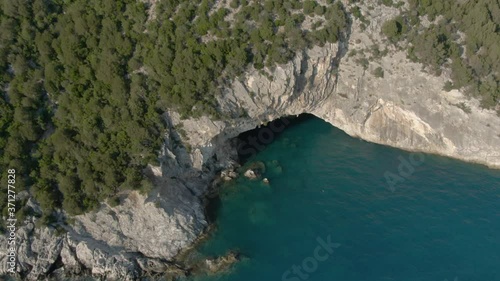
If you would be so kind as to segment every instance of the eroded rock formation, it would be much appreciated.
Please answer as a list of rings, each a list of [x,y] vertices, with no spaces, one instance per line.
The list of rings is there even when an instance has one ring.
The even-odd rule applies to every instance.
[[[132,192],[119,195],[121,204],[115,208],[103,203],[99,211],[74,218],[74,223],[64,227],[63,231],[52,228],[34,228],[33,217],[18,229],[18,269],[30,280],[36,280],[56,270],[77,274],[88,273],[104,277],[108,280],[132,280],[146,273],[164,272],[178,267],[171,260],[181,251],[191,245],[207,226],[202,198],[216,172],[234,165],[236,151],[231,139],[262,124],[284,116],[310,113],[341,129],[350,135],[369,141],[404,149],[438,154],[500,168],[500,118],[494,111],[480,108],[478,100],[466,98],[462,92],[455,90],[448,92],[442,90],[447,78],[446,72],[439,78],[422,71],[422,65],[410,62],[406,55],[384,41],[378,33],[383,22],[397,14],[397,10],[383,6],[370,11],[370,24],[364,32],[360,28],[360,22],[354,21],[348,37],[335,44],[329,44],[299,53],[293,61],[262,73],[256,70],[249,70],[246,75],[235,80],[219,98],[222,113],[230,118],[214,121],[206,117],[182,120],[176,112],[164,113],[170,129],[161,153],[161,167],[149,167],[156,187],[147,196]],[[373,45],[388,48],[388,54],[364,66],[346,54],[353,50],[363,50]],[[0,273],[6,273],[6,247],[0,249]],[[384,78],[378,78],[372,72],[378,66],[384,70]],[[6,245],[6,236],[0,236],[0,245]],[[360,4],[363,12],[368,8]]]

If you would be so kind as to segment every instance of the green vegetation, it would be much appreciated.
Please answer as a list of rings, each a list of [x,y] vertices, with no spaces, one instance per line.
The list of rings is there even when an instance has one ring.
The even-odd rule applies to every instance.
[[[111,207],[115,207],[119,205],[120,203],[120,198],[118,196],[114,196],[110,198],[109,198],[107,202],[108,202],[108,203]]]
[[[361,57],[357,59],[356,58],[356,63],[362,66],[364,70],[367,70],[369,66],[370,62],[369,61],[366,57],[363,56]]]
[[[500,38],[500,7],[497,0],[484,0],[462,1],[447,0],[441,1],[428,1],[410,0],[410,11],[402,13],[401,17],[386,22],[383,26],[382,31],[392,42],[406,42],[409,58],[415,61],[422,62],[433,74],[440,75],[443,67],[451,68],[452,72],[452,81],[445,86],[446,90],[463,88],[472,96],[480,98],[484,107],[495,108],[500,111],[500,89],[499,85],[500,61],[500,50],[499,46]],[[426,29],[420,22],[422,15],[432,22]]]
[[[358,19],[362,22],[361,26],[362,30],[365,30],[366,28],[370,23],[370,22],[366,17],[365,18],[361,12],[361,9],[357,6],[353,6],[350,11],[352,15],[353,16],[357,19]]]
[[[347,26],[347,17],[340,0],[323,7],[314,1],[285,1],[275,0],[259,1],[231,0],[226,8],[213,8],[214,1],[163,0],[158,2],[154,16],[148,21],[147,4],[136,0],[115,0],[34,1],[6,0],[1,3],[0,22],[0,171],[12,168],[17,170],[16,191],[27,190],[36,197],[44,211],[44,220],[49,221],[51,211],[61,207],[73,215],[93,209],[101,202],[124,189],[148,190],[152,187],[143,176],[142,172],[147,163],[155,163],[164,128],[161,115],[168,107],[178,110],[184,117],[203,114],[218,117],[216,97],[219,87],[240,75],[250,66],[260,69],[288,62],[298,50],[339,40]],[[323,15],[325,21],[313,31],[302,30],[301,23],[306,19],[304,14]],[[6,174],[2,172],[0,206],[5,212],[6,198]]]
[[[388,6],[390,7],[394,5],[393,0],[381,0],[381,2],[380,0],[381,4],[386,5],[384,6]]]
[[[306,0],[303,4],[303,12],[306,14],[311,15],[314,11],[317,5],[316,1],[308,0]]]
[[[447,81],[444,86],[443,89],[444,91],[449,92],[453,89],[453,85],[451,81]]]
[[[405,25],[402,17],[398,17],[396,18],[388,21],[383,24],[382,28],[382,32],[392,41],[396,41],[400,39],[403,34],[408,30],[405,29],[407,29],[406,25]]]
[[[381,67],[377,67],[373,72],[373,75],[378,78],[383,78],[384,76],[384,71]]]

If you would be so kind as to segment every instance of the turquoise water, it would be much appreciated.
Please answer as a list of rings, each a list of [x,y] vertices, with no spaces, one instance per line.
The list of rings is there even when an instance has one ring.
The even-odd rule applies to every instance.
[[[197,277],[197,281],[222,280],[249,281],[272,280],[359,281],[420,280],[433,281],[500,280],[500,171],[432,155],[417,155],[351,138],[339,130],[316,118],[308,118],[288,128],[260,153],[251,158],[248,162],[261,161],[267,164],[264,176],[269,179],[270,185],[241,178],[223,188],[220,207],[217,211],[217,229],[199,251],[206,255],[220,255],[237,248],[246,258],[225,275]],[[405,158],[414,170],[404,178],[397,170]],[[388,172],[405,179],[390,187],[385,176]],[[330,244],[328,253],[318,239]]]

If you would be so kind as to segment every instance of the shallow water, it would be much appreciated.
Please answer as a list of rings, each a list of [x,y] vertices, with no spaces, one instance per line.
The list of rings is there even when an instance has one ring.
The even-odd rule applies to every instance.
[[[500,280],[500,172],[483,167],[433,155],[417,155],[351,138],[339,130],[316,118],[307,118],[288,128],[260,153],[250,158],[247,162],[262,161],[267,165],[263,176],[270,180],[270,185],[241,178],[223,188],[220,207],[217,211],[217,229],[199,250],[202,255],[220,255],[237,248],[246,258],[228,273],[216,276],[204,276],[191,279],[196,281],[227,280],[244,281],[287,280],[294,281],[305,280],[380,281],[399,280],[410,281],[425,280],[431,281]],[[390,184],[385,177],[389,175],[394,182]],[[402,166],[401,174],[398,168],[403,163],[410,166]]]

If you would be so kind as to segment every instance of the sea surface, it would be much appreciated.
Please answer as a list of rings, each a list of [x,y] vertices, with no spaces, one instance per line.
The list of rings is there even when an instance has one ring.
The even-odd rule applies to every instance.
[[[246,166],[264,163],[266,168],[262,176],[269,179],[269,186],[259,180],[249,180],[242,177],[224,186],[221,192],[219,205],[215,210],[217,228],[198,250],[201,255],[212,256],[222,255],[231,250],[238,251],[244,258],[229,271],[221,275],[201,276],[189,279],[197,281],[298,281],[302,280],[321,281],[473,281],[489,281],[500,280],[500,171],[439,156],[416,154],[374,144],[350,137],[338,129],[316,118],[306,117],[292,123],[259,153],[247,159]]]

